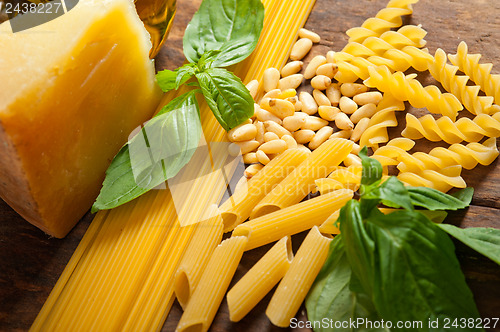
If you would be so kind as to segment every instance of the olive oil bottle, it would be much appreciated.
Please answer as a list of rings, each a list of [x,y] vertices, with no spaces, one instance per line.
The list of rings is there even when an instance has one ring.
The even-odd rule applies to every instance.
[[[172,24],[176,11],[176,0],[135,0],[136,9],[140,18],[144,24],[151,37],[152,47],[150,54],[150,58],[154,58],[157,54],[166,39]]]

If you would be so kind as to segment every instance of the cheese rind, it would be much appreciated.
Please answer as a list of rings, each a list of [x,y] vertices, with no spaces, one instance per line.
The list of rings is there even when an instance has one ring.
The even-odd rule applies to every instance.
[[[136,13],[133,2],[126,0],[81,0],[75,8],[53,21],[19,33],[9,33],[5,23],[0,26],[0,79],[2,86],[0,93],[0,196],[28,221],[55,237],[64,237],[88,210],[98,194],[108,166],[133,129],[151,117],[162,95],[154,79],[154,66],[148,55],[151,46],[148,35]]]

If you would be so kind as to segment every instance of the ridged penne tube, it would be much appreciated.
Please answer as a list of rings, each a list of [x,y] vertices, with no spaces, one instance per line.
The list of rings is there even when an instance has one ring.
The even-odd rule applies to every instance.
[[[208,331],[211,324],[227,290],[243,254],[247,241],[246,237],[237,236],[227,239],[217,246],[212,255],[201,277],[200,281],[187,306],[177,326],[176,331]]]
[[[417,108],[426,108],[432,113],[441,114],[455,120],[458,112],[463,109],[462,105],[454,95],[449,93],[441,93],[438,87],[431,85],[424,87],[419,81],[415,79],[416,75],[410,75],[406,76],[403,72],[399,71],[393,74],[390,71],[386,66],[381,66],[377,67],[368,67],[370,77],[363,82],[368,86],[376,88],[384,92],[390,92],[396,98],[401,101],[408,101],[413,106]]]
[[[230,320],[234,322],[238,322],[251,311],[282,278],[289,269],[293,256],[290,237],[285,236],[272,247],[227,293],[227,298]]]
[[[262,200],[273,188],[277,184],[295,169],[295,168],[305,160],[308,154],[305,151],[297,149],[289,149],[282,153],[272,160],[258,173],[249,180],[243,190],[238,190],[221,205],[219,209],[224,223],[224,231],[226,232],[231,230],[249,217],[252,210],[258,202]]]
[[[266,315],[274,325],[281,327],[288,327],[291,320],[298,311],[308,292],[328,255],[331,236],[326,237],[319,232],[316,226],[311,229],[301,245],[289,269],[278,286],[266,310]]]
[[[339,210],[333,213],[329,216],[325,222],[319,226],[319,231],[324,234],[331,234],[333,235],[340,234],[340,230],[335,224],[339,216]]]
[[[311,192],[315,188],[314,180],[325,177],[351,152],[353,143],[348,140],[335,138],[328,140],[322,144],[315,150],[295,169],[268,194],[261,200],[253,210],[250,217],[252,219],[277,210],[290,206],[299,202]]]
[[[353,197],[353,191],[348,189],[340,189],[305,201],[251,220],[244,223],[235,228],[233,232],[233,236],[247,236],[248,242],[246,250],[250,250],[278,240],[284,236],[296,234],[309,229],[322,223],[335,211],[339,209],[349,200]]]
[[[192,294],[196,288],[206,265],[213,251],[222,239],[223,231],[223,222],[219,213],[216,216],[199,223],[180,263],[174,278],[174,288],[177,299],[183,309],[185,309]]]

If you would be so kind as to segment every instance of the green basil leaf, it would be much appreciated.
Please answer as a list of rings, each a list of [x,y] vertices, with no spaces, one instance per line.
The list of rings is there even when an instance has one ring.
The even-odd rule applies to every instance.
[[[344,244],[341,235],[337,235],[331,243],[328,257],[322,269],[318,275],[307,296],[305,303],[309,321],[322,321],[327,318],[329,321],[338,322],[355,321],[359,318],[364,318],[371,321],[379,321],[376,311],[369,297],[364,294],[358,294],[351,291],[349,287],[352,271],[346,256]],[[330,325],[325,327],[322,323],[322,326],[313,328],[315,332],[332,331],[354,331],[354,328],[336,328]],[[371,329],[361,328],[356,331],[389,331],[386,329]]]
[[[365,186],[374,184],[381,179],[383,170],[380,162],[373,158],[367,157],[367,148],[363,147],[359,153],[359,155],[362,161],[362,175],[361,184]]]
[[[186,64],[180,67],[173,71],[169,70],[164,70],[157,73],[156,76],[157,81],[162,91],[167,92],[174,89],[178,89],[180,85],[181,85],[191,78],[196,72],[196,67],[192,64]]]
[[[435,189],[424,187],[407,187],[413,205],[420,206],[425,208],[429,210],[453,210],[462,209],[468,206],[473,195],[470,195],[470,191],[465,192],[465,195],[459,194],[462,199],[457,198],[453,196],[443,193]]]
[[[184,53],[189,62],[196,63],[206,51],[213,50],[221,50],[214,60],[213,66],[222,67],[229,66],[239,62],[246,58],[253,51],[256,46],[263,26],[264,12],[264,8],[260,0],[204,0],[188,25],[185,32],[183,40],[183,45]]]
[[[120,151],[114,159],[106,172],[106,176],[101,191],[92,208],[92,213],[100,210],[114,208],[132,200],[175,176],[190,159],[198,146],[202,131],[199,116],[199,108],[195,97],[196,89],[174,99],[167,105],[151,120]]]
[[[401,181],[395,177],[391,176],[384,182],[379,186],[373,189],[369,192],[364,195],[362,199],[377,199],[381,200],[383,204],[390,207],[397,208],[402,207],[407,210],[413,210],[413,206],[408,191]]]
[[[429,210],[414,210],[424,215],[425,216],[434,223],[440,224],[441,223],[445,220],[448,214],[446,211],[440,210],[433,211]]]
[[[361,288],[351,289],[351,290],[368,294],[372,294],[373,280],[370,267],[373,265],[373,253],[375,246],[373,239],[367,234],[364,223],[362,219],[361,208],[361,204],[355,200],[350,200],[340,209],[339,218],[340,230],[344,240],[346,254],[354,275],[358,280]]]
[[[473,195],[474,191],[474,188],[470,187],[466,187],[468,188],[464,188],[453,193],[450,195],[462,201],[468,205],[472,202]]]
[[[248,90],[243,84],[239,78],[227,70],[219,68],[210,68],[205,71],[195,74],[200,85],[204,96],[208,104],[214,115],[224,129],[228,130],[240,124],[245,121],[253,115],[254,107],[254,101]]]
[[[439,227],[455,238],[476,251],[492,260],[498,264],[500,264],[500,230],[492,228],[461,228],[447,224],[440,224]]]
[[[420,321],[424,323],[421,331],[432,331],[426,322],[437,319],[442,323],[444,318],[479,318],[479,316],[472,293],[468,287],[458,261],[455,255],[453,243],[446,233],[419,212],[403,210],[386,215],[379,213],[372,214],[366,221],[366,229],[369,236],[375,243],[373,264],[369,273],[373,276],[372,300],[379,314],[383,319],[393,321]]]

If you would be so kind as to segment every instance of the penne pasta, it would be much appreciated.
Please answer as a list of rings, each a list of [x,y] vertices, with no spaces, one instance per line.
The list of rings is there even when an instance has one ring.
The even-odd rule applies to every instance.
[[[305,201],[249,221],[238,226],[233,232],[233,236],[246,236],[248,239],[246,250],[250,250],[278,240],[283,237],[295,234],[309,229],[324,222],[332,213],[339,209],[349,200],[353,197],[353,191],[348,189],[341,189]]]
[[[289,149],[279,155],[271,161],[260,171],[247,182],[247,184],[237,191],[226,201],[220,206],[220,210],[224,224],[224,231],[230,231],[247,219],[255,205],[271,191],[274,187],[277,184],[295,169],[297,165],[304,161],[308,155],[305,151],[298,149]]]
[[[325,142],[315,150],[293,171],[284,179],[267,195],[257,205],[251,213],[250,219],[256,218],[292,205],[298,203],[312,191],[315,187],[314,181],[319,178],[324,178],[337,167],[352,150],[353,142],[345,139],[337,138],[332,138]]]
[[[340,234],[340,230],[339,229],[335,224],[339,216],[339,210],[338,210],[333,213],[319,226],[319,230],[321,233],[328,234],[337,235],[335,234]]]
[[[299,309],[317,275],[321,269],[328,255],[330,243],[332,239],[330,236],[326,237],[321,234],[316,226],[311,229],[301,245],[289,269],[278,286],[267,308],[266,315],[274,325],[281,327],[288,327],[292,318],[293,318]]]
[[[178,324],[176,331],[207,331],[209,328],[222,301],[224,296],[243,254],[247,241],[246,237],[235,236],[223,241],[214,251],[201,277],[199,284],[190,300]]]
[[[291,237],[285,236],[272,247],[236,284],[227,294],[227,299],[229,310],[229,316],[231,321],[238,322],[256,306],[265,296],[282,278],[288,269],[293,258],[293,253],[291,247]]]

